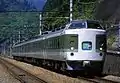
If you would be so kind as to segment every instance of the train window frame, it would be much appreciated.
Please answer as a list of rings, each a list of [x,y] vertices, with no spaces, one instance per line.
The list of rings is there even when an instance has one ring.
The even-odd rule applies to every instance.
[[[96,35],[96,52],[105,52],[106,50],[106,44],[107,40],[106,39],[106,35],[104,34],[100,34]],[[101,43],[102,45],[103,46],[100,45]],[[102,50],[99,49],[102,48]]]
[[[92,43],[91,41],[83,41],[82,44],[82,50],[92,50]],[[91,45],[91,48],[89,49],[87,48],[85,49],[83,44],[85,44],[88,43]]]
[[[70,27],[69,27],[69,29],[82,29],[82,28],[86,28],[86,23],[85,22],[73,22],[73,23],[71,23]],[[80,26],[78,27],[78,23]],[[81,25],[80,24],[81,24]],[[73,26],[74,25],[74,26]],[[77,26],[76,25],[77,25]]]

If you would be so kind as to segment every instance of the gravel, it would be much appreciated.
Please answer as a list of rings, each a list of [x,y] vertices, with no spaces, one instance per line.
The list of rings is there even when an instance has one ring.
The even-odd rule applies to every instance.
[[[104,79],[113,80],[111,81],[119,82],[120,83],[120,77],[111,75],[107,75],[109,76],[105,76]]]
[[[39,78],[44,80],[48,82],[49,83],[91,83],[83,80],[78,80],[80,79],[70,77],[56,73],[45,69],[40,67],[34,66],[33,65],[18,61],[12,59],[4,58],[5,59],[21,67],[29,72],[30,72],[35,75],[39,77]],[[7,70],[4,70],[1,66],[0,64],[0,83],[20,83],[8,74],[5,73],[7,72],[2,72]],[[114,81],[119,82],[120,82],[120,77],[111,75],[107,75],[109,76],[102,77],[105,79]],[[10,80],[12,81],[9,81]]]
[[[89,82],[88,82],[84,80],[78,80],[80,79],[70,77],[56,73],[45,69],[40,67],[34,66],[30,64],[25,63],[17,61],[12,59],[4,58],[5,59],[17,65],[18,65],[29,72],[30,72],[35,75],[39,77],[40,79],[44,80],[49,83],[91,83]]]
[[[3,64],[2,66],[0,62],[0,83],[21,83],[19,81],[12,76],[11,77],[10,72],[9,74],[7,70],[4,66],[3,68]]]

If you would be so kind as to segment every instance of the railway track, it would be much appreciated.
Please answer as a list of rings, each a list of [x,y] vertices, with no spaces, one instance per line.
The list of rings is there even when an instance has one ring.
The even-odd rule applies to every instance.
[[[116,82],[111,80],[104,79],[100,77],[88,78],[80,77],[76,77],[81,80],[81,79],[84,80],[85,80],[91,83],[118,83],[120,82]]]
[[[11,74],[22,83],[49,83],[41,79],[34,75],[33,75],[27,71],[26,71],[18,66],[13,64],[13,63],[10,62],[3,58],[0,58],[0,63],[2,63],[4,67],[5,66],[8,70],[10,74]],[[119,83],[114,81],[104,79],[100,77],[87,78],[83,77],[76,77],[81,81],[79,82],[88,83]]]
[[[0,57],[0,64],[1,62],[3,66],[8,69],[8,72],[18,80],[22,83],[47,83],[47,82],[30,73],[29,72],[24,70],[24,69],[21,68],[16,65],[13,64],[8,61],[3,59],[3,58]]]

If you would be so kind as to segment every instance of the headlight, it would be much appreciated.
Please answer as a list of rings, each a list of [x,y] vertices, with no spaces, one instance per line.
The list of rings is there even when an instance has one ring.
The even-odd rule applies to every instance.
[[[71,50],[74,50],[74,47],[71,47]]]
[[[100,51],[102,51],[102,48],[100,48]]]

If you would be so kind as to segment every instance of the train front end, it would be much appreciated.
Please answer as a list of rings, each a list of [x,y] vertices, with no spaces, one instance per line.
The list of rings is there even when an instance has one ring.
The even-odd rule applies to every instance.
[[[96,22],[90,22],[90,24],[87,20],[86,22],[82,22],[81,24],[78,22],[72,23],[69,29],[67,31],[66,29],[66,34],[76,34],[77,36],[77,38],[76,38],[78,42],[74,42],[74,40],[70,41],[72,40],[69,41],[70,43],[69,45],[70,45],[70,50],[72,51],[67,52],[66,58],[67,64],[67,70],[79,70],[92,71],[101,72],[103,67],[104,61],[106,50],[106,34],[105,30],[103,30],[101,26]],[[72,46],[73,45],[78,45],[76,47]],[[82,27],[83,28],[78,27],[78,25]],[[73,44],[74,43],[78,43],[77,44]],[[73,24],[75,25],[72,25]],[[72,41],[72,44],[71,44]],[[77,49],[74,49],[75,48]]]

